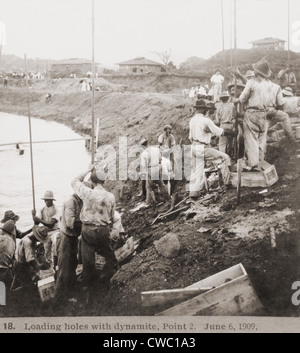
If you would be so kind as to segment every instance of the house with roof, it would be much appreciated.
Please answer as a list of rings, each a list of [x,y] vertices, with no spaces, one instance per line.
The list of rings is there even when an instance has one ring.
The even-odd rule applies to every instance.
[[[88,74],[92,72],[92,61],[87,59],[73,58],[69,58],[71,59],[66,59],[58,61],[55,61],[51,66],[50,73],[52,78],[53,77],[70,77],[71,74],[76,74],[77,77],[84,77],[88,75]],[[99,73],[101,65],[100,63],[95,62],[95,73]]]
[[[159,73],[164,72],[166,71],[164,66],[160,63],[150,60],[144,57],[136,57],[136,58],[122,62],[116,64],[119,65],[119,70],[123,72],[132,73],[146,73],[150,72]]]
[[[285,42],[287,41],[277,38],[267,37],[265,38],[250,42],[252,44],[252,48],[254,49],[258,49],[277,50],[284,50],[285,48]]]

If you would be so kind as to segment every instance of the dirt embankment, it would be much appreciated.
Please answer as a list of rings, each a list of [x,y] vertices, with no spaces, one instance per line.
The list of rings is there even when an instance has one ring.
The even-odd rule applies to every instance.
[[[241,205],[236,205],[236,191],[232,188],[223,194],[216,191],[215,197],[204,207],[196,203],[192,214],[188,215],[181,213],[156,224],[150,225],[156,216],[170,207],[169,202],[159,208],[151,207],[134,213],[130,212],[140,200],[137,196],[140,182],[126,181],[123,199],[116,194],[119,209],[122,210],[124,227],[128,234],[141,242],[135,255],[122,265],[113,278],[110,290],[106,295],[101,294],[98,302],[91,308],[71,305],[65,307],[61,315],[151,315],[156,313],[157,309],[146,310],[141,307],[140,291],[179,288],[184,287],[241,262],[244,266],[258,295],[265,307],[263,315],[298,316],[298,308],[291,304],[291,284],[300,279],[299,267],[300,263],[299,223],[300,197],[300,168],[297,147],[293,147],[283,139],[278,145],[268,146],[267,161],[275,165],[280,179],[266,194],[259,194],[260,188],[242,188]],[[157,137],[166,123],[173,125],[177,141],[187,142],[188,124],[192,102],[174,94],[119,91],[96,92],[96,117],[100,117],[100,142],[117,145],[119,136],[129,136],[129,146],[138,142],[142,136],[149,135],[151,143],[156,143]],[[90,132],[91,92],[79,92],[75,86],[62,91],[62,82],[55,82],[52,90],[53,104],[45,104],[45,93],[50,90],[31,88],[31,115],[66,123],[77,131],[86,133]],[[27,114],[26,94],[23,88],[1,89],[0,110],[14,113]],[[177,234],[180,244],[179,255],[171,259],[158,255],[153,242],[169,232]],[[180,181],[177,186],[177,201],[182,200],[186,196],[185,181]],[[43,307],[38,314],[36,307],[33,315],[57,315],[55,308]],[[277,247],[272,249],[270,239],[270,227],[275,229]],[[196,232],[201,226],[208,229],[205,233]],[[108,186],[117,191],[110,181]]]

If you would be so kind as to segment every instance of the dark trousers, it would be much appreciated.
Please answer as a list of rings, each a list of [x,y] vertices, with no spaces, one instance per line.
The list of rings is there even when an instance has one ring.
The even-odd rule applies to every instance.
[[[112,241],[110,238],[109,226],[97,226],[82,224],[82,246],[83,278],[83,284],[90,289],[96,286],[97,282],[95,262],[95,252],[99,253],[100,255],[104,257],[106,262],[104,266],[103,271],[105,274],[104,286],[108,287],[110,279],[114,273],[114,268],[118,262],[115,256],[114,251],[112,247]]]
[[[62,300],[67,297],[71,290],[74,289],[74,285],[76,282],[77,253],[78,245],[78,238],[66,235],[62,231],[57,238],[57,243],[56,245],[58,261],[58,267],[56,283],[55,296],[55,300]]]
[[[0,281],[4,283],[6,288],[6,292],[7,294],[10,290],[11,285],[13,278],[13,269],[11,268],[0,268]]]

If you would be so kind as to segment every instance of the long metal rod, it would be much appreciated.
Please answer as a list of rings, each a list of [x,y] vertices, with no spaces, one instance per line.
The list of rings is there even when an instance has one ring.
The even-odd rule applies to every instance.
[[[17,144],[21,145],[28,144],[33,143],[31,144],[42,143],[48,143],[63,142],[78,141],[82,141],[87,139],[85,138],[73,138],[73,139],[55,140],[40,141],[24,142],[23,141],[13,142],[8,143],[0,144],[0,147],[4,146],[17,145]]]
[[[35,210],[35,195],[34,176],[33,160],[32,141],[32,136],[31,121],[30,106],[29,91],[28,82],[28,78],[27,63],[26,54],[24,54],[25,66],[25,77],[27,94],[28,114],[29,129],[30,145],[30,152],[31,168],[31,172],[32,192],[32,196],[33,206],[33,210]]]
[[[224,41],[224,13],[223,0],[221,0],[221,13],[222,29],[222,48],[223,54],[224,66],[224,70],[226,66],[225,51],[224,53],[225,48]]]
[[[94,15],[94,0],[92,0],[92,134],[91,138],[92,140],[91,155],[91,160],[92,164],[94,163],[95,159],[95,111],[95,72],[94,51],[94,24],[95,20]]]
[[[290,0],[288,0],[288,68],[290,65]],[[288,73],[288,83],[289,85],[289,81],[290,75],[288,71]]]

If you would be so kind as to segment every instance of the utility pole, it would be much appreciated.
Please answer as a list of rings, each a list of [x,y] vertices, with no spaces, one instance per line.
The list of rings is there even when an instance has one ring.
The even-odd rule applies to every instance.
[[[288,0],[288,69],[290,66],[290,0]],[[288,79],[288,85],[289,83],[290,73],[288,72],[287,71]]]
[[[224,48],[225,50],[224,39],[224,11],[223,0],[221,0],[221,15],[222,31],[222,48],[224,64],[224,71],[226,67],[226,62],[225,53]]]
[[[95,160],[95,109],[94,105],[95,97],[95,71],[94,52],[94,24],[95,20],[94,15],[94,0],[92,0],[92,133],[91,140],[92,144],[91,149],[91,163],[93,164]]]

